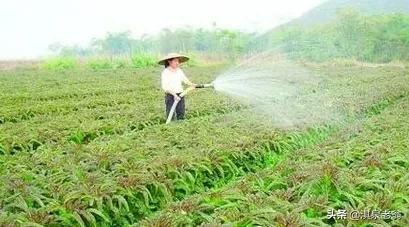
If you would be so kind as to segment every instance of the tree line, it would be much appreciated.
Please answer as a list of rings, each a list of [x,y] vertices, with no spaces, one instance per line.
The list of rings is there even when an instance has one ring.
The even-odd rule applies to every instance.
[[[232,29],[214,29],[192,28],[164,29],[157,34],[145,35],[135,39],[129,31],[117,33],[107,33],[105,37],[92,40],[87,46],[83,47],[77,45],[67,46],[57,43],[50,46],[51,51],[60,56],[73,56],[78,57],[103,56],[111,58],[132,56],[140,54],[162,54],[170,52],[196,53],[217,56],[225,58],[235,58],[244,54],[252,54],[268,50],[286,54],[291,58],[313,61],[323,61],[338,58],[356,59],[360,61],[377,62],[388,62],[396,60],[409,60],[409,14],[389,14],[366,16],[352,8],[345,8],[338,11],[336,19],[323,23],[308,26],[304,26],[290,23],[279,27],[265,34],[248,33]]]

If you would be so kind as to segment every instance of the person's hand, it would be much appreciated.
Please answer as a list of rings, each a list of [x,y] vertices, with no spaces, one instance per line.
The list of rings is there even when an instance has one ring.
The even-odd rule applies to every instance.
[[[176,101],[180,101],[181,100],[181,96],[180,98],[176,93],[174,96],[174,100]]]

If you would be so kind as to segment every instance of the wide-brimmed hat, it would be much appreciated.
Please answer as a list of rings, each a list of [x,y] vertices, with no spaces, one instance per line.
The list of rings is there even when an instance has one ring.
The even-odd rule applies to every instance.
[[[189,60],[189,57],[186,56],[181,54],[175,53],[169,53],[158,61],[158,64],[163,65],[165,65],[165,62],[168,60],[175,58],[179,58],[179,62],[181,63],[185,62]]]

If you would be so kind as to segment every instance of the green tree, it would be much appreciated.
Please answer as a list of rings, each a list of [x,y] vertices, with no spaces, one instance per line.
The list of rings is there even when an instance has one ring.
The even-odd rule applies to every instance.
[[[91,44],[95,50],[101,51],[105,54],[109,55],[110,57],[127,55],[131,56],[132,52],[132,44],[133,40],[131,36],[131,32],[127,31],[126,32],[114,33],[108,33],[105,38],[101,39],[94,39]]]

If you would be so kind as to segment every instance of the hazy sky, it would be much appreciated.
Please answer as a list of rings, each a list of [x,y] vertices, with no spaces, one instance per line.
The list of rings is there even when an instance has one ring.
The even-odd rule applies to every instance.
[[[32,58],[45,55],[50,44],[58,42],[68,45],[76,44],[85,45],[94,37],[103,37],[107,31],[116,32],[130,30],[136,38],[145,33],[155,33],[164,28],[172,28],[184,26],[209,27],[215,22],[218,27],[235,28],[245,31],[256,31],[261,32],[299,16],[306,11],[319,4],[323,0],[249,0],[243,1],[223,0],[206,0],[202,1],[188,0],[149,0],[145,1],[129,0],[0,0],[0,59]]]

